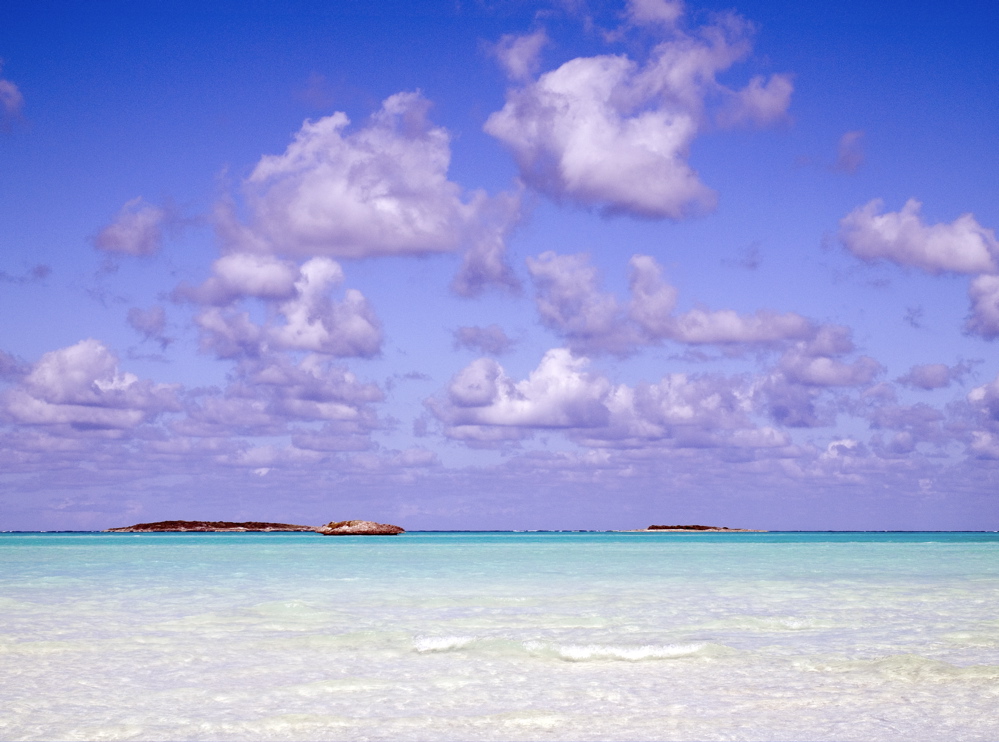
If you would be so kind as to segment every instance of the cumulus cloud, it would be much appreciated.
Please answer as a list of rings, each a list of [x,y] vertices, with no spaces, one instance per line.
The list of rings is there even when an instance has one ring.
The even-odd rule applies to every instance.
[[[341,302],[330,299],[331,290],[343,282],[344,276],[340,265],[326,257],[312,258],[299,267],[270,258],[232,254],[215,262],[215,275],[199,287],[178,289],[181,298],[224,306],[209,306],[194,319],[201,330],[201,348],[224,358],[255,357],[274,350],[307,351],[341,357],[355,356],[370,357],[380,352],[382,336],[379,320],[365,297],[356,289],[347,289]],[[270,309],[285,321],[259,324],[252,320],[249,313],[227,306],[243,296],[266,300]]]
[[[23,361],[4,351],[0,350],[0,380],[10,380],[15,379],[23,375],[28,371]]]
[[[24,97],[17,85],[7,79],[0,78],[0,115],[0,120],[14,118],[20,115],[24,104]],[[2,73],[3,61],[0,59],[0,73]]]
[[[660,25],[670,27],[674,26],[682,17],[685,11],[684,3],[680,0],[628,0],[626,14],[629,21],[635,25]]]
[[[459,424],[543,427],[550,428],[585,427],[606,423],[608,411],[601,401],[609,389],[609,383],[605,378],[588,375],[584,370],[588,360],[573,357],[567,349],[555,349],[547,352],[536,369],[523,381],[513,382],[495,360],[483,358],[473,362],[453,379],[448,388],[448,399],[453,405],[452,423]]]
[[[509,77],[514,80],[524,80],[536,74],[540,65],[540,53],[544,46],[548,44],[549,40],[545,31],[541,29],[531,34],[525,35],[519,35],[509,34],[502,36],[492,50]]]
[[[501,355],[510,350],[514,343],[499,325],[493,324],[486,327],[472,326],[465,326],[457,328],[453,334],[453,345],[455,349],[463,348],[486,353],[492,355]]]
[[[840,138],[837,149],[837,157],[833,167],[834,171],[851,174],[855,173],[863,163],[865,158],[863,148],[864,131],[858,130],[852,130],[844,133]]]
[[[661,266],[651,256],[635,255],[630,260],[630,302],[622,304],[614,295],[600,291],[598,272],[585,254],[567,255],[546,252],[536,258],[528,258],[528,267],[537,288],[537,306],[542,323],[568,340],[572,348],[585,352],[606,352],[626,354],[640,346],[668,340],[688,345],[779,345],[788,341],[812,338],[817,331],[813,323],[797,314],[762,310],[750,315],[743,315],[731,310],[711,310],[696,308],[676,315],[677,290],[663,279]]]
[[[4,410],[19,423],[33,425],[61,426],[79,430],[121,430],[133,428],[164,412],[178,410],[177,386],[157,384],[118,369],[118,358],[104,345],[95,339],[86,339],[72,346],[44,354],[16,386],[6,392],[3,397]]]
[[[999,268],[999,246],[993,230],[982,227],[970,213],[961,215],[951,223],[926,224],[921,215],[922,204],[914,199],[909,199],[899,212],[884,212],[884,201],[875,199],[854,210],[840,221],[839,238],[846,248],[856,256],[868,262],[887,260],[902,266],[916,267],[932,274],[947,272],[970,274],[996,272]]]
[[[130,326],[138,332],[143,335],[144,339],[157,341],[164,350],[173,340],[165,335],[166,323],[166,314],[163,306],[154,306],[147,310],[136,307],[130,308],[127,315],[127,320]]]
[[[966,397],[977,419],[977,429],[972,431],[969,444],[969,449],[976,457],[990,459],[999,459],[999,374],[995,379],[971,390]]]
[[[149,255],[158,252],[162,245],[163,231],[168,215],[164,210],[147,202],[140,196],[125,203],[113,221],[98,232],[93,241],[96,248],[106,252],[136,256]]]
[[[630,259],[631,273],[630,283],[632,298],[628,313],[649,339],[668,339],[687,344],[775,344],[783,341],[809,338],[815,334],[815,327],[808,319],[794,313],[778,313],[762,309],[751,315],[741,315],[732,310],[708,310],[696,308],[679,315],[673,315],[677,291],[663,279],[661,266],[650,256],[635,255]]]
[[[172,427],[178,434],[203,437],[238,434],[247,435],[275,435],[292,431],[301,448],[311,450],[362,450],[372,445],[366,435],[380,424],[370,404],[384,400],[384,394],[376,384],[360,382],[351,371],[321,356],[311,353],[297,363],[279,355],[243,360],[237,365],[226,388],[220,392],[203,394],[188,406],[186,418],[175,422]],[[288,428],[292,423],[325,422],[324,428]]]
[[[255,298],[265,300],[276,300],[289,299],[295,295],[295,283],[300,277],[299,269],[294,263],[278,259],[272,256],[247,253],[231,253],[216,260],[212,267],[213,275],[198,287],[183,284],[174,291],[174,298],[208,305],[225,306],[244,298]],[[338,278],[342,280],[342,270]]]
[[[850,363],[840,359],[856,350],[849,329],[841,326],[826,325],[820,328],[813,339],[798,343],[784,353],[778,364],[781,371],[787,379],[803,385],[819,387],[841,387],[858,386],[870,383],[884,368],[875,360],[867,356],[861,356]]]
[[[752,77],[746,87],[735,92],[727,106],[719,112],[718,121],[723,126],[733,126],[749,125],[764,127],[779,121],[784,118],[789,107],[793,89],[792,77],[787,74],[775,74],[767,78],[759,75]]]
[[[589,447],[644,447],[663,444],[670,447],[769,449],[791,445],[788,435],[771,427],[756,425],[751,418],[755,403],[751,382],[745,378],[708,375],[668,374],[656,383],[643,383],[633,386],[614,384],[602,374],[588,371],[589,359],[574,355],[566,348],[549,349],[535,369],[524,380],[514,381],[496,361],[486,358],[477,359],[453,377],[443,398],[427,400],[429,409],[444,425],[447,436],[470,443],[499,445],[545,430],[561,430],[576,442]]]
[[[940,363],[913,366],[908,373],[896,380],[906,386],[927,391],[948,387],[955,381],[959,380],[970,371],[970,366],[965,363],[960,363],[954,366],[950,366]]]
[[[519,198],[513,193],[490,199],[482,190],[467,194],[446,176],[450,162],[450,134],[428,120],[429,102],[418,93],[406,92],[388,97],[366,125],[348,133],[349,119],[341,112],[304,124],[283,154],[263,156],[244,184],[252,215],[251,230],[224,223],[220,232],[246,249],[273,251],[293,256],[326,256],[342,258],[440,253],[467,250],[465,274],[455,287],[461,292],[475,294],[492,282],[508,287],[515,283],[503,256],[505,236],[512,222],[519,218]]]
[[[810,339],[795,342],[782,353],[775,367],[757,386],[756,394],[772,420],[789,427],[815,427],[831,425],[840,409],[821,403],[823,394],[830,390],[844,390],[871,384],[884,370],[881,364],[869,356],[860,356],[851,360],[847,357],[856,351],[849,328],[833,325],[820,325]]]
[[[598,271],[586,254],[561,255],[548,251],[535,258],[527,258],[527,264],[537,290],[536,301],[539,314],[542,323],[570,341],[573,348],[589,351],[629,352],[639,340],[625,320],[624,312],[614,295],[600,292]]]
[[[712,210],[716,200],[714,192],[702,183],[687,161],[690,145],[711,118],[707,111],[709,102],[721,101],[717,119],[722,125],[767,124],[784,116],[792,89],[789,77],[754,78],[744,89],[734,90],[719,83],[715,77],[750,52],[752,27],[731,13],[691,34],[673,30],[670,38],[655,47],[643,65],[621,54],[577,58],[509,90],[504,108],[488,117],[484,130],[504,143],[514,153],[524,182],[556,199],[567,199],[611,213],[624,212],[646,217],[678,219]],[[629,4],[629,18],[637,24],[673,24],[683,7],[676,3],[646,0]]]
[[[977,409],[984,413],[986,419],[995,424],[999,425],[999,374],[995,379],[985,384],[975,388],[967,395],[969,402]]]
[[[877,454],[884,456],[903,456],[913,452],[919,443],[943,444],[949,440],[942,427],[944,415],[941,411],[925,404],[918,404],[909,406],[889,404],[874,408],[870,417],[871,427],[875,430],[890,430],[895,432],[886,440],[878,433],[872,440],[872,446]]]
[[[999,337],[999,276],[993,275],[982,275],[973,280],[969,288],[969,294],[971,301],[971,312],[966,324],[966,329],[970,332],[991,340]]]

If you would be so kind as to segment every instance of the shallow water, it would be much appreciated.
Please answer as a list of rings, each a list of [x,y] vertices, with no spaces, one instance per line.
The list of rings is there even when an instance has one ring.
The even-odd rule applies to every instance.
[[[373,740],[654,740],[996,740],[999,727],[999,535],[990,534],[413,534],[387,538],[337,538],[306,534],[1,534],[0,551],[0,739],[280,740],[288,739]]]

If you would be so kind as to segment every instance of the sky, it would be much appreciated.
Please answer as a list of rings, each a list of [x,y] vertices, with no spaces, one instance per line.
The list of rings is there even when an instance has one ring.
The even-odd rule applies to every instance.
[[[165,519],[260,520],[313,524],[358,517],[419,529],[616,529],[687,523],[782,530],[993,530],[999,527],[999,53],[999,5],[985,2],[681,2],[677,0],[479,0],[238,2],[8,1],[0,23],[0,530],[96,529]]]

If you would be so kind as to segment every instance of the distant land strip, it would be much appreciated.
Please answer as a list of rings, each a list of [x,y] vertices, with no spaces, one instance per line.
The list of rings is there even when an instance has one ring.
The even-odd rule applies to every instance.
[[[262,522],[195,521],[172,520],[150,523],[142,523],[130,526],[106,529],[106,532],[140,533],[153,532],[303,532],[316,532],[315,526]]]
[[[644,529],[638,529],[634,532],[648,532],[661,531],[684,532],[751,532],[758,533],[767,531],[755,529],[746,529],[699,525],[651,525]]]
[[[310,532],[330,536],[363,536],[396,535],[406,532],[402,527],[361,520],[335,521],[319,527],[313,526],[266,522],[191,521],[171,520],[151,523],[143,523],[130,526],[106,529],[105,532],[129,533],[223,532]]]

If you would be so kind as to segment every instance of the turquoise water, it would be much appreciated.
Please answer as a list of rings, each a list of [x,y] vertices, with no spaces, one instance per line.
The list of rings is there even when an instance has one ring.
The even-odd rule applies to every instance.
[[[999,726],[999,534],[665,534],[661,533],[411,534],[388,538],[336,538],[307,534],[0,534],[0,739],[280,740],[563,740],[996,740]]]

